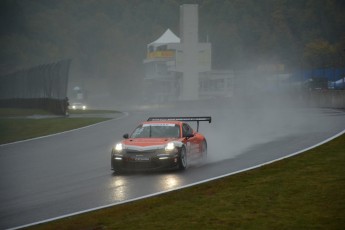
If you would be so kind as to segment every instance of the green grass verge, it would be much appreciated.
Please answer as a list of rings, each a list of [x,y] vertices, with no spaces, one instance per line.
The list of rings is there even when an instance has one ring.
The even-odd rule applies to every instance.
[[[69,112],[71,114],[108,114],[119,113],[118,111],[106,110],[74,110],[70,109]]]
[[[29,116],[37,114],[44,115],[53,115],[52,113],[44,110],[36,109],[25,109],[7,108],[0,108],[0,117],[12,117],[25,116]]]
[[[344,229],[345,222],[345,134],[334,140],[319,147],[294,157],[253,170],[189,188],[130,203],[124,204],[47,223],[34,226],[29,229]]]
[[[0,144],[3,144],[23,140],[37,137],[56,133],[78,128],[93,124],[107,120],[109,120],[105,118],[63,118],[30,119],[21,118],[1,119],[0,117]]]
[[[29,109],[9,108],[0,108],[0,117],[17,117],[37,115],[54,115],[54,114],[48,111],[40,109]],[[70,109],[69,112],[71,114],[110,114],[119,113],[118,111],[110,110],[74,110]]]
[[[70,130],[86,126],[107,120],[110,120],[107,118],[86,118],[56,117],[55,118],[53,114],[47,111],[38,109],[27,109],[5,108],[0,108],[0,144],[3,144],[23,140]],[[98,110],[88,110],[82,111],[76,110],[78,111],[72,111],[72,114],[100,114],[118,113],[118,111]],[[29,119],[25,117],[33,115],[53,115],[53,116],[49,118],[39,119]]]

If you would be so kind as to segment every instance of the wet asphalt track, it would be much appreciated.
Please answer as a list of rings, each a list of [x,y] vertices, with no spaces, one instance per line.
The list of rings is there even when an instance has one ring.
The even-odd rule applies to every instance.
[[[285,117],[275,115],[274,109],[263,112],[254,109],[240,112],[224,110],[215,112],[211,110],[182,115],[211,115],[213,119],[212,124],[201,124],[200,130],[208,138],[209,152],[209,162],[204,165],[193,165],[187,171],[181,172],[140,173],[114,176],[110,168],[110,150],[115,141],[121,139],[123,133],[132,131],[139,121],[145,120],[149,116],[159,115],[172,116],[181,114],[173,114],[163,110],[154,112],[131,112],[127,117],[117,120],[112,120],[93,126],[61,134],[23,142],[0,146],[0,229],[16,227],[51,218],[139,197],[154,193],[175,189],[188,184],[229,173],[279,158],[297,151],[314,145],[344,130],[345,126],[345,113],[341,111],[322,109],[300,109]]]

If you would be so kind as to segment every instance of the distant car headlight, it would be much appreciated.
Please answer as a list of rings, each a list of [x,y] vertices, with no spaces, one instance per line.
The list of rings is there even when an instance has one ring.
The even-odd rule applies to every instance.
[[[76,106],[74,105],[73,104],[72,109],[76,109]]]
[[[85,104],[84,106],[83,104],[82,109],[85,110],[86,108]]]
[[[115,146],[115,150],[119,152],[123,150],[123,144],[121,143],[117,143]]]
[[[168,143],[165,147],[166,152],[167,151],[171,151],[175,149],[175,146],[173,142]]]

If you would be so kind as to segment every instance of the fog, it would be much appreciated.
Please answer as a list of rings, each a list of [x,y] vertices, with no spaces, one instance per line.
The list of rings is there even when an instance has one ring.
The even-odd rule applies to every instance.
[[[344,4],[339,1],[300,2],[292,1],[288,5],[283,1],[192,1],[199,5],[199,42],[209,41],[212,45],[212,70],[233,70],[233,81],[228,95],[215,96],[195,101],[185,101],[174,95],[162,100],[150,91],[148,95],[145,86],[145,70],[143,62],[147,54],[147,44],[157,39],[168,27],[179,36],[179,6],[188,1],[73,1],[67,0],[57,1],[51,0],[1,1],[1,47],[0,67],[1,75],[38,65],[68,58],[72,60],[69,78],[68,93],[70,100],[82,100],[93,109],[108,109],[133,112],[142,111],[151,115],[184,116],[212,116],[213,122],[209,124],[201,124],[200,131],[206,134],[209,145],[209,161],[217,161],[233,157],[256,145],[295,135],[300,132],[310,132],[318,128],[323,129],[327,124],[323,117],[313,115],[304,98],[302,83],[290,77],[301,68],[312,68],[341,63],[343,55],[340,51],[344,45]],[[74,90],[76,86],[82,89],[82,97]],[[321,47],[323,52],[315,52]]]
[[[322,116],[317,108],[306,107],[299,97],[286,93],[259,92],[252,89],[249,95],[243,94],[239,96],[234,95],[229,98],[221,98],[193,101],[188,101],[147,105],[137,107],[127,108],[129,112],[136,113],[139,111],[143,113],[143,121],[149,116],[212,116],[212,123],[204,122],[200,122],[199,132],[205,135],[208,143],[208,162],[210,163],[233,158],[250,150],[254,149],[259,145],[282,140],[287,138],[294,139],[301,144],[305,141],[299,139],[299,135],[304,134],[316,135],[327,130],[329,125],[326,115]],[[196,130],[196,124],[191,122],[191,126]],[[286,151],[278,148],[277,151]],[[291,147],[292,151],[296,148]]]

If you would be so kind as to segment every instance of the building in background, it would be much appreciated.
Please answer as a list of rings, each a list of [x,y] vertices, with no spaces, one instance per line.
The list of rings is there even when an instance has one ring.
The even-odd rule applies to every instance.
[[[180,38],[168,28],[158,39],[147,45],[147,56],[144,61],[145,71],[145,76],[144,80],[145,88],[145,96],[148,100],[157,102],[177,100],[194,100],[219,96],[230,96],[232,92],[234,75],[231,71],[213,71],[211,66],[212,60],[211,44],[208,42],[204,43],[200,43],[198,39],[198,5],[192,4],[185,4],[180,7]]]

